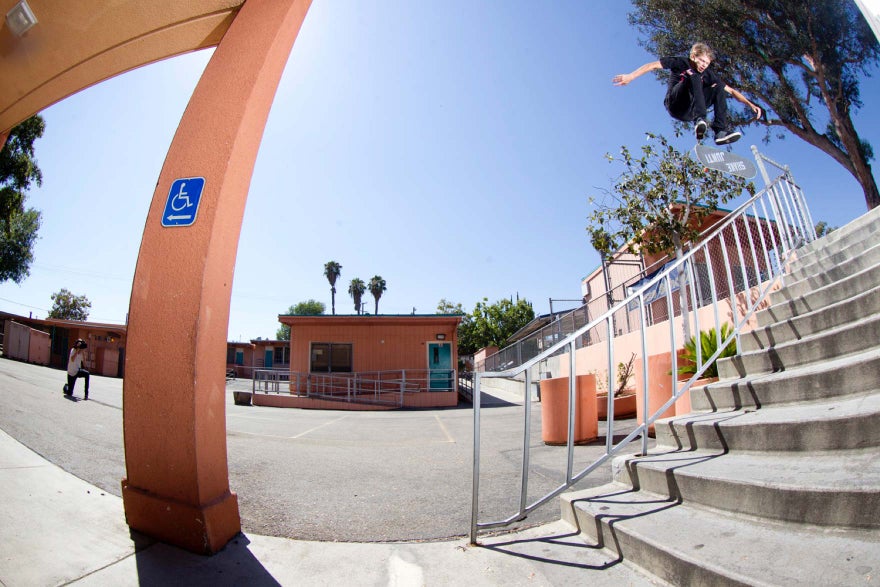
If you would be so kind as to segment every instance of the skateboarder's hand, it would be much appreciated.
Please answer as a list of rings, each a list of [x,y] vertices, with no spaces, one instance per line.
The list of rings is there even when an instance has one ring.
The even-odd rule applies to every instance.
[[[766,110],[758,106],[754,105],[752,109],[755,114],[754,121],[762,121],[767,122],[767,114]]]
[[[613,85],[618,86],[624,86],[631,82],[635,78],[630,74],[618,74],[612,78]]]

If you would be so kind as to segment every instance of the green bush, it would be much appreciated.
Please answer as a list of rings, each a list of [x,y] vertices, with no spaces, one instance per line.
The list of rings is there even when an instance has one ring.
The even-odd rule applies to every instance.
[[[682,364],[678,369],[678,375],[694,375],[697,370],[697,358],[696,337],[692,337],[684,346],[684,352],[681,356]],[[718,347],[718,338],[715,327],[707,331],[699,332],[701,357],[704,362],[716,352]],[[732,338],[730,342],[719,355],[718,359],[737,355],[736,339]],[[704,372],[702,377],[718,377],[717,360],[712,362]],[[721,328],[721,340],[723,341],[732,335],[732,327],[728,324],[723,324]]]

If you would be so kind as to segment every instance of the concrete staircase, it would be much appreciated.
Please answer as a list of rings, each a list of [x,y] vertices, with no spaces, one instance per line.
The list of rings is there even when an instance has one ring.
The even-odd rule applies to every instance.
[[[719,362],[720,381],[690,394],[694,414],[656,422],[657,446],[647,457],[622,457],[614,461],[612,484],[562,496],[563,519],[575,526],[588,542],[611,550],[630,563],[673,585],[880,585],[880,208],[801,250],[783,289],[771,295],[771,306],[759,314],[759,328],[741,336],[739,356]]]

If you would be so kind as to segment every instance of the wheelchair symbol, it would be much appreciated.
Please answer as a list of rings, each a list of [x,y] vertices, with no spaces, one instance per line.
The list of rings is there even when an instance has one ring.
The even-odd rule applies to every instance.
[[[180,184],[178,193],[173,196],[170,204],[173,211],[178,212],[183,210],[186,208],[193,206],[188,195],[184,190],[187,182],[181,182]]]
[[[203,177],[190,177],[176,179],[169,190],[161,222],[164,227],[172,227],[189,226],[194,223],[197,215],[201,196],[203,192],[205,181]]]

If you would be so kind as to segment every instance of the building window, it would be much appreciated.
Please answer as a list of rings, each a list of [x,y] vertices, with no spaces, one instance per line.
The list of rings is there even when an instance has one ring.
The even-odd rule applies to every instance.
[[[352,344],[348,343],[312,343],[310,357],[310,372],[323,373],[339,373],[344,372],[348,373],[352,372]]]
[[[235,359],[236,349],[232,347],[227,347],[227,353],[226,362],[227,364],[231,364],[233,363]]]
[[[275,348],[274,346],[273,361],[274,364],[279,364],[288,365],[290,362],[290,346],[276,346]]]

